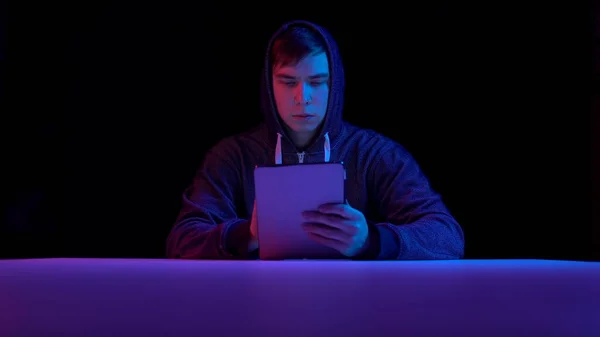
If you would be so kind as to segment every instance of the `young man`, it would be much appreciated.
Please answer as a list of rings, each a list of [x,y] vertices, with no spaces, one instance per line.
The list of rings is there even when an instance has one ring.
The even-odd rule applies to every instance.
[[[303,214],[306,220],[303,228],[315,241],[338,250],[350,259],[458,259],[464,255],[464,241],[462,229],[445,206],[440,197],[431,187],[412,156],[399,144],[373,131],[359,128],[342,120],[344,96],[344,71],[338,49],[331,35],[321,27],[307,21],[293,21],[284,25],[276,32],[268,45],[263,82],[262,109],[265,115],[265,122],[254,130],[222,140],[208,152],[191,186],[184,192],[182,209],[167,240],[167,255],[171,258],[194,259],[248,259],[257,257],[256,219],[252,217],[254,202],[253,169],[258,165],[344,161],[347,178],[346,186],[347,204],[324,205],[317,211],[308,210]]]

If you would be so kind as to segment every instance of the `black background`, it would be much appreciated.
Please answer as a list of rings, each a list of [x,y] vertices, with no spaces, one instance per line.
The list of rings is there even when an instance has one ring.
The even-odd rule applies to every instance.
[[[92,256],[123,257],[163,257],[166,236],[179,210],[181,193],[190,182],[206,150],[222,137],[246,130],[260,121],[258,106],[259,77],[268,36],[288,19],[309,19],[326,26],[338,40],[347,70],[346,120],[364,127],[372,128],[402,143],[414,155],[465,231],[468,258],[543,258],[600,260],[598,213],[598,183],[598,105],[590,106],[591,84],[598,84],[597,31],[590,8],[526,4],[425,2],[388,5],[360,2],[356,6],[307,3],[249,5],[183,1],[158,2],[154,1],[83,2],[38,4],[27,8],[3,7],[2,51],[4,167],[5,197],[0,248],[3,257]]]

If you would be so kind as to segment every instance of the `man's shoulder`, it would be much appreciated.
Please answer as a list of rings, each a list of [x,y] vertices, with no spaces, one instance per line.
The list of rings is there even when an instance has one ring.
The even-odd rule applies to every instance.
[[[412,154],[397,140],[392,137],[372,129],[347,124],[345,141],[349,147],[346,155],[354,156],[359,164],[366,168],[373,168],[378,165],[386,171],[393,170],[405,163],[413,160]],[[380,164],[383,158],[385,160],[381,166]]]
[[[213,164],[219,164],[226,163],[231,166],[239,167],[260,161],[266,150],[266,144],[263,127],[259,126],[252,129],[239,133],[226,136],[217,141],[215,144],[209,147],[205,155],[205,161],[207,160]]]
[[[400,150],[404,150],[404,148],[399,142],[384,134],[376,130],[355,125],[346,122],[344,126],[344,133],[346,134],[345,141],[355,145],[362,150],[374,150],[381,147],[390,149],[395,148]]]
[[[210,151],[215,152],[225,152],[225,153],[241,151],[246,151],[251,148],[260,147],[264,145],[264,127],[261,125],[246,131],[226,136],[217,141],[216,144],[211,147]]]

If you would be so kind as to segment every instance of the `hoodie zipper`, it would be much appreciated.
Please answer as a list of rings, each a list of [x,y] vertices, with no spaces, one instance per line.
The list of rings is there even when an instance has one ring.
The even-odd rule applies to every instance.
[[[302,153],[297,153],[298,157],[298,160],[301,165],[304,161],[305,152],[300,152]]]

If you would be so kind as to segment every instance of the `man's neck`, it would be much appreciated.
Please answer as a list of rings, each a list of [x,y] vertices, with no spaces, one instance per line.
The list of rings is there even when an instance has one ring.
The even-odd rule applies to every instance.
[[[308,146],[312,144],[321,131],[322,125],[318,128],[311,132],[302,133],[298,133],[291,130],[286,124],[285,129],[287,134],[297,150],[302,151],[306,150]]]
[[[317,134],[316,132],[308,133],[304,133],[298,134],[300,133],[289,132],[291,133],[290,137],[296,148],[301,151],[305,150],[313,141]]]

